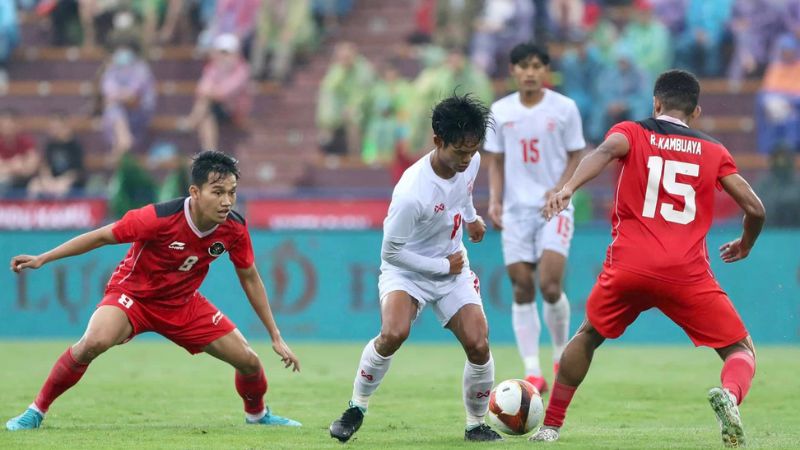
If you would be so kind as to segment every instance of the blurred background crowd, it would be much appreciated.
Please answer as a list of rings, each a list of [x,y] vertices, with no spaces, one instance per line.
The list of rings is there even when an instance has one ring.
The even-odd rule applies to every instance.
[[[243,165],[242,194],[252,197],[386,196],[403,170],[431,148],[430,109],[441,98],[455,91],[471,92],[487,104],[515,89],[508,73],[508,53],[515,44],[531,40],[548,49],[553,57],[550,87],[573,98],[580,109],[587,141],[597,145],[610,125],[621,120],[646,118],[650,113],[654,78],[669,67],[687,68],[702,78],[704,116],[697,125],[721,140],[732,151],[743,173],[755,180],[757,192],[764,198],[772,225],[800,225],[800,182],[794,176],[800,144],[800,0],[63,0],[0,0],[0,191],[5,198],[55,198],[89,196],[107,198],[114,217],[139,204],[181,196],[187,190],[186,159],[200,149],[218,148],[236,155]],[[591,187],[577,217],[584,221],[603,218],[613,184],[608,178]]]

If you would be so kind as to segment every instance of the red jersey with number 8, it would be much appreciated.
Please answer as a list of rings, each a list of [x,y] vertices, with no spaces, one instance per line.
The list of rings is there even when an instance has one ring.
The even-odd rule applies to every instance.
[[[718,141],[703,133],[688,127],[681,121],[667,116],[635,122],[627,121],[613,126],[606,136],[617,133],[625,137],[629,144],[629,153],[621,159],[622,167],[619,177],[612,214],[612,242],[608,248],[605,264],[665,281],[683,284],[694,284],[712,277],[706,241],[706,236],[712,223],[715,189],[721,189],[719,179],[737,172],[735,162],[726,148]]]
[[[191,300],[207,274],[210,263],[226,252],[236,268],[249,268],[254,262],[252,245],[245,221],[241,215],[232,211],[225,222],[201,233],[192,221],[189,209],[189,198],[184,198],[131,210],[113,225],[112,232],[119,243],[133,242],[124,260],[119,264],[108,283],[106,293],[123,293],[138,301],[155,302],[164,305],[181,305]]]

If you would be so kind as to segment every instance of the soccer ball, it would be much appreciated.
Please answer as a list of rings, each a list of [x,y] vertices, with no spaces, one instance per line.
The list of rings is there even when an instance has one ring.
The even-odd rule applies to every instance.
[[[527,381],[518,379],[512,379],[501,382],[491,391],[489,403],[489,421],[492,426],[507,434],[514,435],[522,435],[528,433],[538,426],[544,415],[544,408],[541,396],[537,389]]]

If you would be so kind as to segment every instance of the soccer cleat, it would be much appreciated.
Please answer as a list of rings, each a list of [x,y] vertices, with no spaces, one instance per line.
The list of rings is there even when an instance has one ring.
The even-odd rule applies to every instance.
[[[486,424],[482,424],[465,431],[464,437],[465,441],[481,442],[494,441],[502,441],[503,439],[498,433],[493,430]]]
[[[530,436],[528,440],[532,442],[553,442],[559,440],[559,429],[557,428],[542,426],[537,432]]]
[[[282,426],[300,427],[302,424],[294,420],[273,414],[271,412],[268,407],[264,416],[257,420],[245,419],[246,424],[257,425]]]
[[[710,390],[708,394],[708,399],[710,404],[716,415],[719,424],[723,442],[726,447],[732,447],[736,448],[745,446],[745,437],[742,422],[736,402],[732,394],[726,389],[715,387]]]
[[[337,439],[343,443],[348,441],[352,436],[359,429],[362,424],[364,416],[364,411],[360,408],[352,404],[351,401],[350,406],[347,410],[346,409],[340,418],[331,423],[329,429],[331,437]]]
[[[541,394],[545,393],[548,389],[548,385],[544,377],[538,377],[533,375],[529,375],[524,379],[533,385],[539,392]]]
[[[22,414],[7,421],[6,426],[7,430],[12,431],[35,429],[39,428],[44,418],[42,414],[31,408],[27,408]]]

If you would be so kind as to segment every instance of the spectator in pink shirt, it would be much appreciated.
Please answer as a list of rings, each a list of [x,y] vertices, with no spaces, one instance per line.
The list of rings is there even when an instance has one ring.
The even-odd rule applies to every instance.
[[[232,34],[239,39],[240,47],[249,50],[250,44],[255,33],[262,4],[262,0],[217,0],[215,12],[207,28],[201,34],[199,38],[199,46],[202,51],[208,49],[210,43],[212,50],[216,38],[225,34]]]
[[[213,52],[208,63],[205,67],[197,87],[195,103],[186,123],[189,128],[197,129],[202,150],[218,149],[219,126],[229,124],[239,127],[243,126],[252,106],[249,91],[249,79],[250,69],[249,65],[240,54],[240,41],[234,34],[222,34],[213,41]]]

